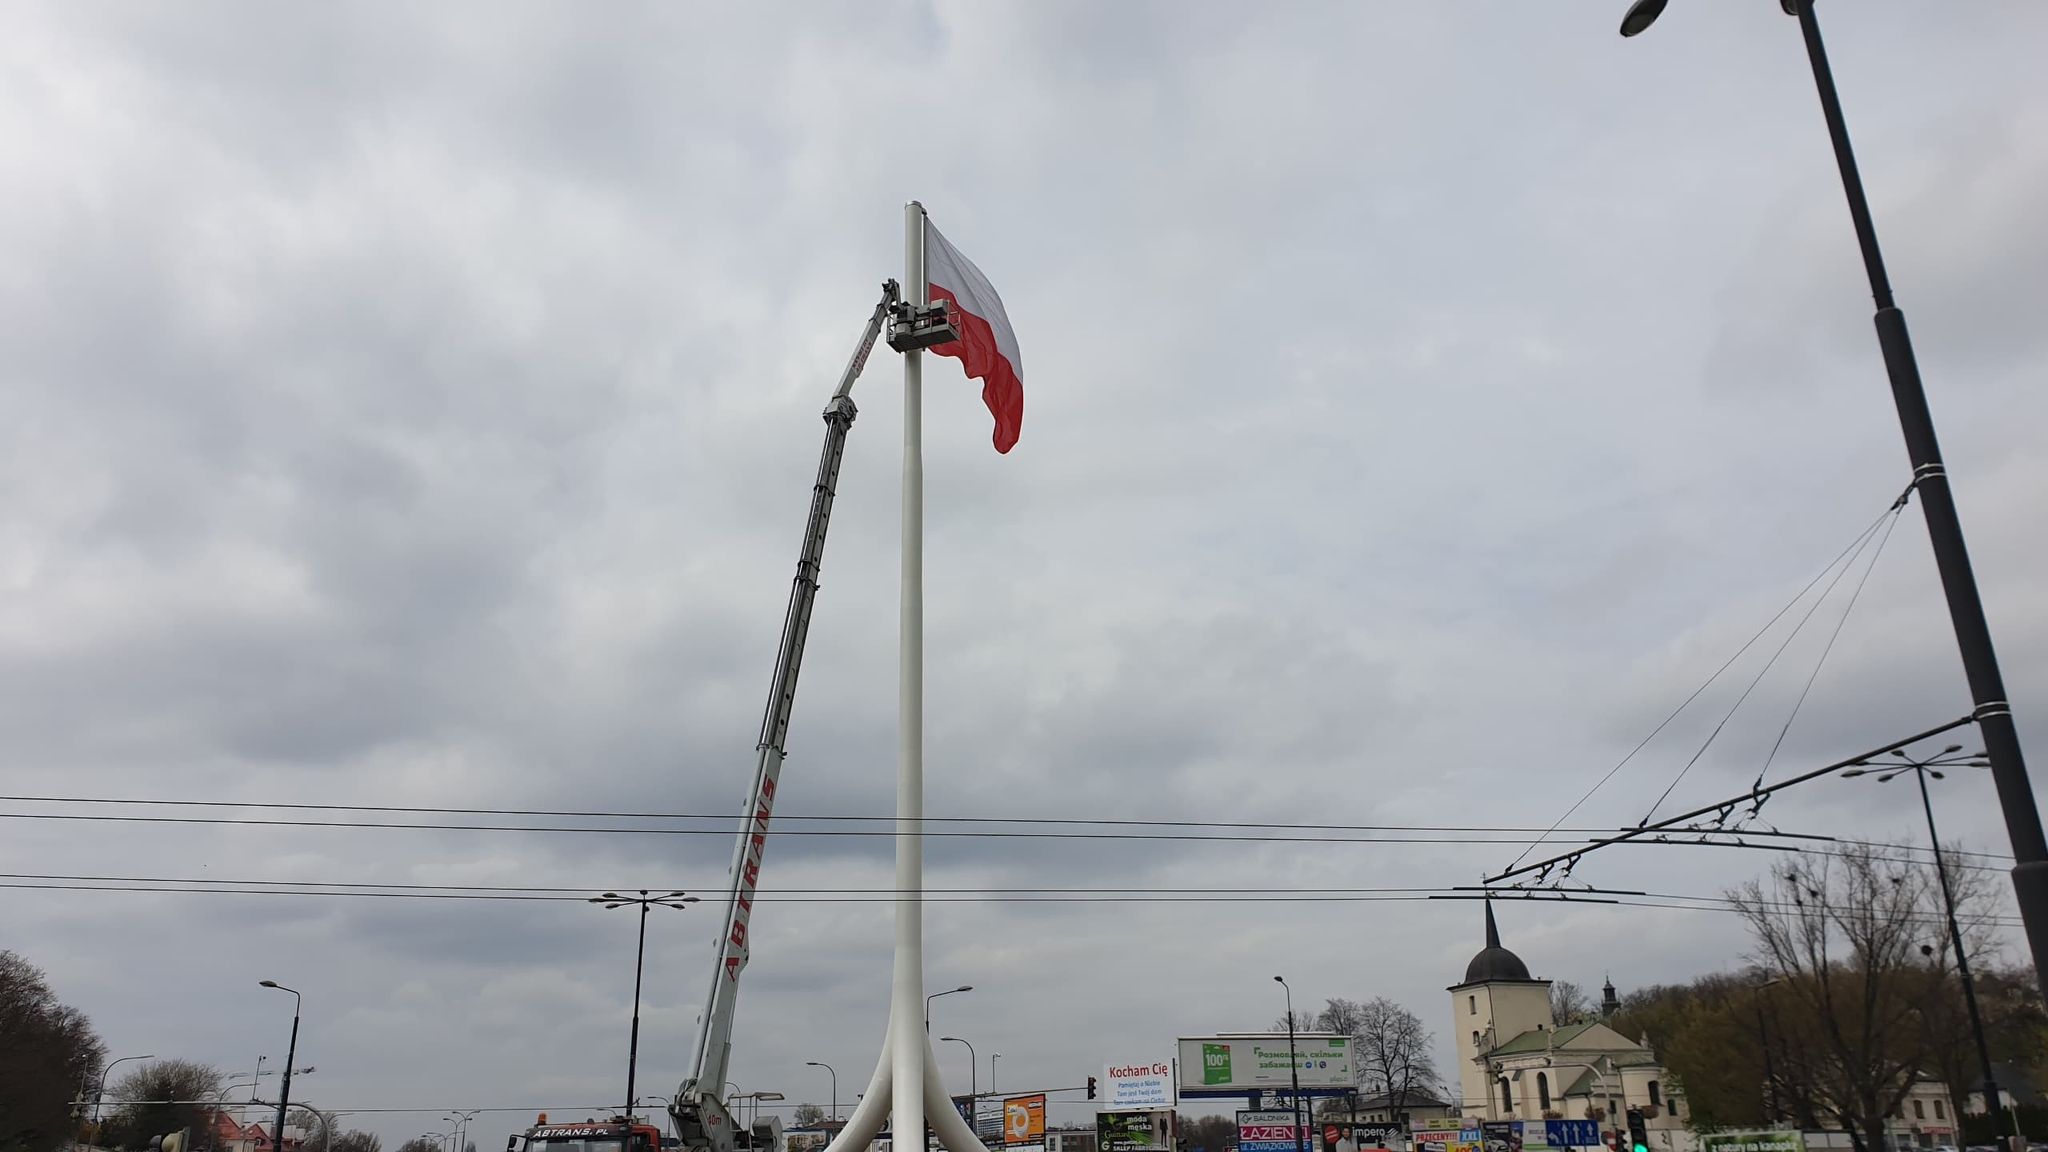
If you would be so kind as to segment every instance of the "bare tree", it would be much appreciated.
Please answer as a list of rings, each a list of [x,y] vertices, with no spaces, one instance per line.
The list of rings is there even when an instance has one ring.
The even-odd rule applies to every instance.
[[[105,1051],[84,1014],[57,1001],[42,972],[11,951],[0,951],[0,1122],[0,1149],[22,1152],[48,1152],[71,1139],[75,1131],[71,1101],[97,1083]]]
[[[1552,1018],[1555,1025],[1560,1027],[1596,1018],[1590,994],[1582,987],[1571,981],[1557,981],[1551,986],[1550,999]]]
[[[819,1105],[812,1103],[801,1103],[792,1111],[792,1119],[796,1124],[807,1126],[819,1124],[826,1119],[825,1110]]]
[[[1436,1095],[1438,1077],[1433,1061],[1434,1036],[1414,1013],[1387,998],[1381,997],[1365,1002],[1331,1001],[1332,1022],[1342,1021],[1346,1027],[1329,1029],[1344,1031],[1353,1038],[1355,1073],[1362,1088],[1371,1093],[1385,1093],[1390,1112],[1396,1120],[1406,1120],[1405,1109],[1410,1101]]]
[[[421,1136],[415,1136],[399,1146],[396,1152],[442,1152],[442,1143],[438,1140]]]
[[[1845,847],[1834,859],[1796,860],[1775,866],[1769,884],[1752,880],[1729,894],[1754,934],[1753,957],[1778,983],[1770,998],[1775,1008],[1774,1056],[1781,1052],[1810,1085],[1817,1110],[1846,1128],[1862,1152],[1885,1149],[1885,1118],[1899,1107],[1919,1072],[1937,1068],[1950,1021],[1934,1019],[1931,1007],[1945,1000],[1943,963],[1950,955],[1934,870],[1887,845]],[[1977,893],[1959,893],[1959,898],[1975,901]]]

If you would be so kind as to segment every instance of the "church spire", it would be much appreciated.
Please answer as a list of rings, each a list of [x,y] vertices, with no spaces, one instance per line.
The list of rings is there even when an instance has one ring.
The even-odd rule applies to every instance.
[[[1490,898],[1486,898],[1484,902],[1485,918],[1485,943],[1487,948],[1493,949],[1502,948],[1500,937],[1493,912]]]

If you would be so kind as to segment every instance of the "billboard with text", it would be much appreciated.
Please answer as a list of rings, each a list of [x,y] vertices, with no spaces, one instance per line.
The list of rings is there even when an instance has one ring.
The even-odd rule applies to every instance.
[[[1296,1074],[1304,1094],[1334,1094],[1354,1089],[1351,1037],[1326,1033],[1296,1033],[1291,1040],[1287,1033],[1182,1038],[1178,1042],[1180,1092],[1184,1096],[1241,1095],[1260,1090],[1289,1090]]]
[[[1044,1143],[1046,1095],[1040,1094],[1010,1098],[1003,1100],[1003,1141],[1005,1145],[1035,1145]]]

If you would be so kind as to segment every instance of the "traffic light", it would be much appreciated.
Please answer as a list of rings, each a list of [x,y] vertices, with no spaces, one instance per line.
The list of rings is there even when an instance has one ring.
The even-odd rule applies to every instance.
[[[1086,1098],[1094,1101],[1097,1097],[1097,1078],[1093,1076],[1087,1077],[1086,1092]]]
[[[1627,1121],[1631,1148],[1631,1152],[1649,1152],[1645,1119],[1641,1109],[1631,1108],[1627,1112]]]

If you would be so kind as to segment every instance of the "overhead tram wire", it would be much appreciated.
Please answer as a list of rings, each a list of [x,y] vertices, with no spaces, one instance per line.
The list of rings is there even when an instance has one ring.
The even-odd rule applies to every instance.
[[[1485,899],[1484,893],[1447,890],[1431,893],[1334,896],[1243,896],[1182,898],[1065,896],[938,900],[925,896],[925,903],[1048,903],[1125,905],[1203,903],[1221,904],[1252,903],[1264,906],[1278,903],[1339,904]],[[1519,890],[1505,893],[1495,892],[1491,898],[1545,900],[1555,903],[1592,904],[1725,914],[1743,914],[1733,901],[1723,897],[1649,893],[1618,897],[1539,890]],[[300,892],[285,890],[259,892],[239,889],[177,888],[141,885],[87,885],[8,883],[0,883],[0,890],[27,890],[230,896],[254,895],[406,898],[394,893]],[[870,897],[777,898],[780,903],[837,904],[896,903],[899,897],[893,894]],[[574,900],[578,897],[525,897],[452,894],[420,894],[410,898],[465,902],[487,902],[497,900]],[[2010,927],[2019,924],[2018,918],[1986,915],[1970,919],[1970,927]],[[1796,916],[1794,907],[1779,900],[1760,905],[1768,915]],[[1945,923],[1937,913],[1912,913],[1901,918],[1906,922]]]
[[[1700,760],[1758,686],[1854,567],[1864,548],[1875,538],[1880,544],[1872,553],[1872,567],[1882,550],[1882,543],[1889,538],[1891,526],[1895,525],[1902,505],[1895,503],[1880,520],[1886,527],[1881,534],[1866,533],[1864,539],[1804,612],[1699,747],[1680,769],[1642,818],[1641,823],[1647,824],[1672,792]],[[1853,596],[1843,616],[1844,621],[1855,600]],[[1855,588],[1859,593],[1863,583],[1860,579]]]
[[[699,821],[720,822],[714,832],[727,833],[738,812],[701,813],[560,809],[537,809],[210,800],[145,798],[0,795],[0,803],[34,803],[88,805],[375,813],[384,814]],[[1373,831],[1430,831],[1452,833],[1514,833],[1555,832],[1603,834],[1620,830],[1609,826],[1560,829],[1556,826],[1384,824],[1230,821],[1044,816],[922,816],[915,821],[924,824],[1004,824],[1207,829]],[[773,817],[778,826],[791,822],[836,822],[886,824],[891,837],[899,818],[892,815],[787,813],[779,811]]]
[[[1478,885],[1447,888],[1303,888],[1268,886],[1261,888],[948,888],[923,891],[931,902],[1123,904],[1213,902],[1373,902],[1377,900],[1558,900],[1562,902],[1590,902],[1595,898],[1637,898],[1704,908],[1728,908],[1738,903],[1730,897],[1606,888],[1571,888],[1564,890],[1493,890]],[[57,875],[52,873],[0,873],[0,888],[45,888],[62,892],[173,892],[211,896],[347,896],[424,900],[585,900],[591,886],[567,888],[511,888],[507,886],[403,886],[399,883],[236,879],[131,875]],[[799,888],[762,896],[762,901],[786,904],[891,904],[906,895],[891,888]],[[1770,910],[1793,910],[1795,904],[1766,896],[1754,904]],[[2008,922],[2000,916],[1988,914],[1981,922]]]
[[[1854,552],[1858,551],[1894,510],[1888,509],[1875,519],[1832,560],[1817,573],[1733,654],[1603,775],[1560,816],[1551,829],[1544,834],[1545,839],[1575,813],[1713,684],[1789,612],[1826,576]],[[1508,866],[1511,871],[1520,865],[1537,846],[1532,842]]]
[[[1857,603],[1915,487],[1910,485],[1893,504],[1891,520],[1887,523],[1870,561],[1859,580],[1783,725],[1752,786],[1761,788],[1773,762]]]

